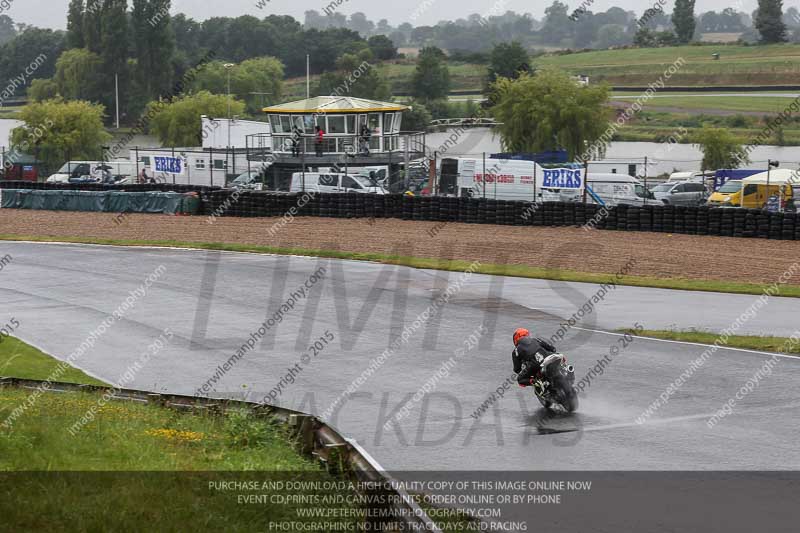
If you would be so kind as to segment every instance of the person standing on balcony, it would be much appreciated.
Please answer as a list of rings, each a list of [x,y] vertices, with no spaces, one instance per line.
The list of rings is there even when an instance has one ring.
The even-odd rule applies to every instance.
[[[301,148],[300,149],[300,145],[302,138],[302,133],[299,127],[295,124],[292,130],[291,144],[292,148],[292,153],[293,157],[299,157]]]
[[[324,135],[325,133],[320,126],[315,127],[316,136],[315,145],[316,151],[316,155],[320,158],[323,154],[323,149]]]
[[[371,132],[368,126],[364,124],[361,129],[360,142],[360,151],[363,156],[368,156],[370,152],[370,144]]]

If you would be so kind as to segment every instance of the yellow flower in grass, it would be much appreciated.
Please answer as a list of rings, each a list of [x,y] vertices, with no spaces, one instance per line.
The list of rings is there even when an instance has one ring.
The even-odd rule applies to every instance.
[[[173,442],[199,442],[204,438],[204,434],[199,432],[187,431],[183,431],[172,429],[155,429],[145,431],[146,435],[164,439]]]

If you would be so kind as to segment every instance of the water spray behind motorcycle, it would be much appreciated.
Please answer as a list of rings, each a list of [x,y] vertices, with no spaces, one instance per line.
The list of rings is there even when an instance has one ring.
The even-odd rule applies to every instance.
[[[540,402],[545,408],[550,409],[557,405],[569,413],[574,412],[578,407],[578,393],[574,386],[575,376],[573,366],[567,364],[565,355],[559,353],[554,353],[545,358],[541,365],[542,380],[536,382],[534,388],[535,393]]]

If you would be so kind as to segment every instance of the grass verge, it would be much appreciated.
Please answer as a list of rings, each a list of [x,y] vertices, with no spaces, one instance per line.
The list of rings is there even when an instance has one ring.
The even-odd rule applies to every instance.
[[[258,498],[245,501],[241,499],[270,492],[286,495],[292,491],[253,491],[239,487],[225,490],[219,482],[254,482],[304,480],[319,486],[336,480],[312,461],[297,455],[285,430],[270,419],[257,418],[246,410],[221,416],[181,413],[157,405],[105,400],[100,392],[45,393],[31,402],[32,391],[0,387],[0,509],[4,524],[16,530],[70,531],[137,530],[142,523],[159,523],[159,530],[176,531],[191,529],[230,531],[272,530],[264,522],[266,516],[275,523],[301,521],[298,502],[273,502]],[[0,347],[1,375],[45,380],[58,362],[14,338],[5,338]],[[68,374],[72,381],[102,384],[75,369]],[[356,508],[348,503],[333,499],[327,507]],[[28,407],[7,426],[3,424],[23,404]],[[335,496],[334,491],[313,489],[308,494]],[[356,526],[358,515],[336,520]],[[76,430],[76,423],[91,412],[90,420]],[[341,494],[353,493],[345,487]]]
[[[137,531],[143,523],[156,523],[162,531],[210,530],[239,532],[284,530],[300,523],[303,531],[359,531],[369,507],[348,481],[332,476],[315,462],[297,454],[285,429],[270,419],[257,417],[245,409],[220,416],[207,413],[183,413],[153,404],[109,400],[100,392],[45,393],[35,398],[30,391],[0,386],[0,515],[5,526],[18,531]],[[0,337],[0,376],[46,380],[60,363],[14,337]],[[456,531],[470,531],[470,517],[454,510],[436,509],[438,525]],[[72,367],[61,375],[59,380],[101,386],[105,384]],[[304,513],[310,506],[321,511],[324,522]],[[22,405],[28,406],[17,416],[12,414]]]
[[[795,355],[800,355],[800,342],[794,342],[789,338],[773,336],[750,336],[741,335],[737,336],[729,336],[725,345],[727,347],[738,348]],[[661,339],[712,345],[720,338],[721,334],[717,333],[692,330],[681,331],[677,330],[618,330],[640,336]]]
[[[377,253],[348,252],[295,248],[285,248],[256,245],[228,243],[203,243],[162,240],[147,241],[120,239],[0,235],[0,240],[42,242],[60,242],[124,246],[155,246],[270,254],[283,255],[294,255],[374,262],[416,268],[463,272],[471,265],[470,261],[411,257]],[[617,285],[709,292],[761,295],[771,285],[730,281],[665,278],[625,275],[616,280]],[[524,265],[503,265],[482,263],[473,272],[482,274],[561,281],[592,283],[607,283],[617,276],[609,273],[594,273],[536,267]],[[775,296],[800,298],[800,285],[781,285]]]
[[[107,386],[108,384],[94,378],[75,368],[70,366],[62,373],[58,370],[59,362],[35,348],[13,337],[0,337],[0,376],[40,380],[47,380],[49,376],[58,375],[58,381],[70,383],[85,384],[101,386]]]

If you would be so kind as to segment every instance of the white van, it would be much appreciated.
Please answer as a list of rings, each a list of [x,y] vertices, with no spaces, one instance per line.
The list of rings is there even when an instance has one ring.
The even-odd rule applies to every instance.
[[[70,179],[76,179],[88,176],[96,181],[102,181],[105,169],[115,178],[122,177],[132,177],[135,173],[135,164],[129,160],[121,159],[122,160],[100,161],[70,161],[64,164],[58,171],[47,178],[46,182],[51,183],[68,183]]]
[[[607,205],[610,206],[622,204],[636,206],[644,206],[646,198],[649,203],[658,204],[653,194],[646,190],[642,182],[637,178],[623,174],[589,173],[587,179],[587,185],[588,191],[587,200],[596,203],[595,195]]]
[[[584,185],[583,169],[573,168],[546,169],[531,161],[487,158],[486,160],[471,158],[444,158],[439,161],[439,190],[442,195],[521,201],[571,201],[582,197]]]
[[[315,191],[323,193],[363,193],[386,194],[386,191],[381,187],[373,185],[368,178],[364,176],[333,173],[306,172],[305,174],[298,172],[292,174],[292,179],[289,192],[294,192]]]

